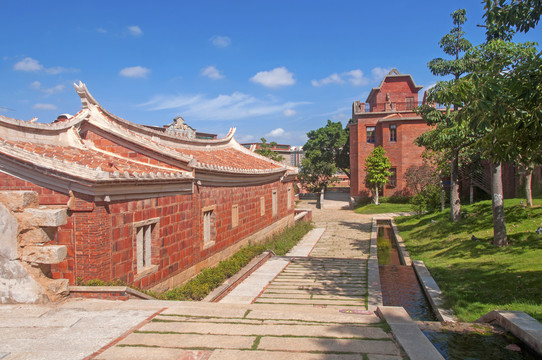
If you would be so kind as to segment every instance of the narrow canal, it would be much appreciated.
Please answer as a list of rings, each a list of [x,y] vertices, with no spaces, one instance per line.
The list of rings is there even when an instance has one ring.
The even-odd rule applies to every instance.
[[[377,221],[378,230],[377,241],[379,268],[383,300],[385,306],[403,306],[413,320],[424,321],[437,321],[429,303],[428,302],[415,274],[413,267],[402,264],[398,252],[393,230],[389,221]]]

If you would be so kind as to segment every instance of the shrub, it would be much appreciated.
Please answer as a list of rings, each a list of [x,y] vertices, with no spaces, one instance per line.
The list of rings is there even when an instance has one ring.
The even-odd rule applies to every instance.
[[[423,189],[411,198],[410,202],[412,206],[413,210],[419,214],[426,212],[433,212],[439,210],[441,205],[441,192],[438,186],[433,184],[429,184]]]

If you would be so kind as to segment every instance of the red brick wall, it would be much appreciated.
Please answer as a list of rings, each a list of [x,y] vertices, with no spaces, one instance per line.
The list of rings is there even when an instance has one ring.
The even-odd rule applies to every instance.
[[[293,195],[289,209],[287,205],[287,189],[292,187],[292,183],[276,182],[258,186],[236,187],[214,187],[196,186],[194,194],[158,197],[148,199],[96,204],[78,198],[73,210],[68,211],[68,223],[59,228],[54,242],[68,246],[67,260],[52,266],[53,278],[68,278],[73,285],[78,277],[84,280],[99,279],[106,281],[118,279],[142,288],[148,288],[176,274],[221,251],[240,240],[261,230],[278,220],[294,213]],[[138,279],[134,223],[153,218],[160,218],[153,231],[152,265],[158,265],[158,271]],[[40,194],[40,203],[66,205],[68,196],[32,184],[0,172],[0,190],[32,190]],[[202,207],[215,206],[216,244],[203,250],[203,218]],[[278,210],[276,216],[272,216],[272,190],[277,190]],[[234,204],[238,205],[238,226],[232,228],[232,214],[231,209]],[[260,216],[260,199],[263,195],[266,207],[264,216]]]
[[[407,114],[403,113],[401,118],[394,120],[378,121],[383,115],[371,116],[369,112],[365,116],[357,118],[357,123],[351,125],[351,164],[352,168],[351,191],[351,196],[370,196],[371,192],[365,185],[365,178],[366,174],[364,168],[365,160],[375,148],[377,146],[381,145],[390,159],[392,166],[396,168],[397,174],[397,187],[391,188],[386,186],[384,189],[384,196],[390,196],[397,192],[402,191],[406,186],[404,175],[406,171],[410,166],[423,164],[421,157],[423,149],[414,144],[414,140],[421,134],[429,129],[424,120],[411,120],[417,116],[413,113]],[[374,144],[366,142],[366,126],[376,126],[376,140]],[[390,141],[389,126],[392,124],[397,125],[397,141],[394,142]]]

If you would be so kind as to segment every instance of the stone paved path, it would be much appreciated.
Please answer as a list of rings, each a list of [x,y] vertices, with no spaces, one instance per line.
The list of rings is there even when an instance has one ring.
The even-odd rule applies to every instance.
[[[257,359],[344,360],[364,359],[375,360],[398,360],[404,358],[404,353],[375,313],[366,311],[365,303],[367,284],[366,264],[369,251],[370,218],[342,210],[313,210],[313,220],[317,228],[326,230],[314,230],[313,236],[297,246],[289,256],[276,258],[266,264],[267,275],[251,276],[242,282],[246,289],[228,302],[218,303],[129,300],[125,302],[90,300],[72,301],[48,307],[32,306],[0,306],[0,360],[27,359],[100,359],[231,360]]]

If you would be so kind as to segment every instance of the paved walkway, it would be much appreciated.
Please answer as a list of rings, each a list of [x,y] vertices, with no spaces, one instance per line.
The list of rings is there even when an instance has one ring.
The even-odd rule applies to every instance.
[[[279,359],[344,359],[397,360],[403,358],[404,353],[375,313],[366,311],[366,266],[369,249],[370,218],[342,210],[314,210],[313,220],[317,229],[287,256],[271,259],[230,294],[245,286],[245,291],[220,303],[152,301],[132,300],[124,302],[114,301],[83,300],[48,306],[32,306],[10,305],[0,306],[0,359],[81,359],[86,357],[98,359]]]

